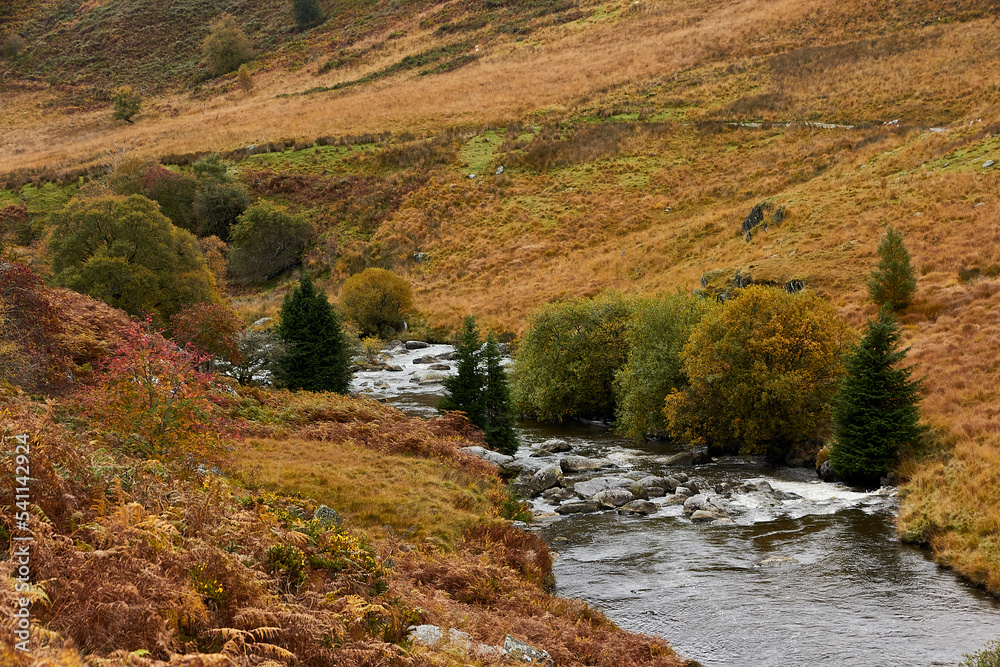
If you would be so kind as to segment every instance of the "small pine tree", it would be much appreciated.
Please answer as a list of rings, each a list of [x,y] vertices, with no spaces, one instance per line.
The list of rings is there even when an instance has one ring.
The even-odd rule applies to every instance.
[[[467,316],[464,321],[464,327],[456,346],[457,373],[443,381],[447,394],[439,400],[438,409],[442,411],[451,410],[461,411],[475,424],[481,428],[485,425],[485,410],[482,391],[485,384],[485,378],[480,365],[480,352],[481,342],[480,335],[473,316]]]
[[[513,455],[517,450],[519,442],[517,433],[514,427],[515,418],[510,397],[510,392],[506,372],[501,362],[501,352],[496,340],[491,332],[482,353],[485,366],[485,386],[483,405],[486,421],[486,439],[490,447],[508,455]]]
[[[916,287],[916,279],[910,261],[910,256],[903,242],[903,235],[890,227],[886,236],[880,243],[877,250],[880,258],[868,281],[868,288],[870,296],[877,306],[887,305],[894,311],[899,312],[903,310],[911,303]]]
[[[457,374],[443,381],[448,393],[438,402],[438,410],[456,410],[465,413],[469,420],[484,431],[488,446],[505,454],[512,454],[517,451],[518,443],[506,374],[501,362],[500,349],[491,333],[483,347],[474,317],[470,316],[465,319],[463,331],[456,346]]]
[[[894,462],[900,448],[915,441],[922,431],[918,424],[921,380],[911,379],[913,367],[898,367],[908,350],[896,350],[900,337],[898,324],[888,307],[883,307],[877,320],[869,322],[865,334],[846,361],[846,373],[832,408],[834,442],[830,454],[831,464],[836,472],[847,479],[863,482],[875,481],[886,474]]]
[[[305,274],[297,287],[285,299],[281,308],[278,334],[286,347],[286,351],[279,361],[277,380],[290,389],[302,389],[310,391],[329,391],[346,394],[350,379],[348,351],[339,316],[328,301],[325,293],[316,291],[309,275]]]
[[[320,22],[323,18],[323,14],[318,0],[293,0],[293,12],[295,20],[299,28],[303,29]]]

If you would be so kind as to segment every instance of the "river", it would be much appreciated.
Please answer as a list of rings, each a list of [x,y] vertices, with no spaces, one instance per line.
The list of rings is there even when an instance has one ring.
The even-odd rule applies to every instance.
[[[597,424],[544,425],[525,421],[519,427],[523,442],[518,457],[528,456],[544,441],[556,437],[571,443],[573,454],[612,460],[616,468],[601,474],[638,477],[682,470],[705,489],[717,484],[767,481],[775,489],[801,497],[776,503],[754,493],[733,495],[730,508],[735,525],[717,526],[690,523],[678,505],[663,506],[647,517],[621,515],[615,512],[562,516],[552,514],[553,506],[539,499],[533,502],[538,517],[532,527],[557,555],[554,567],[557,595],[588,601],[626,629],[665,637],[681,655],[711,667],[815,665],[844,667],[954,665],[1000,633],[1000,603],[933,563],[925,551],[899,542],[893,525],[898,503],[891,489],[875,495],[819,481],[812,470],[775,467],[758,460],[731,457],[681,469],[664,467],[665,450],[659,444],[632,445]],[[448,345],[396,353],[391,362],[404,370],[357,373],[351,389],[385,399],[411,414],[430,415],[443,388],[438,381],[447,370],[428,371],[421,358],[449,353]]]

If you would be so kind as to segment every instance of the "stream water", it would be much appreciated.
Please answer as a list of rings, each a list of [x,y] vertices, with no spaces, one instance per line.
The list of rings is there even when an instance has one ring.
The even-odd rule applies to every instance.
[[[678,505],[662,506],[650,516],[628,516],[612,512],[559,516],[548,503],[536,499],[533,528],[557,555],[554,567],[557,595],[586,600],[624,628],[667,638],[679,654],[710,667],[818,665],[829,666],[901,666],[954,665],[1000,633],[1000,603],[933,563],[924,551],[898,542],[893,526],[898,502],[890,489],[874,495],[819,481],[812,470],[774,467],[756,459],[722,458],[698,466],[667,468],[662,461],[668,453],[656,444],[636,446],[612,435],[601,425],[575,424],[552,426],[526,422],[520,425],[522,444],[518,457],[530,456],[540,443],[555,436],[572,444],[574,454],[611,460],[616,467],[600,474],[639,477],[683,470],[704,488],[718,484],[765,480],[776,490],[793,493],[801,498],[774,502],[755,494],[734,495],[729,509],[735,525],[717,526],[690,523]],[[431,415],[443,388],[438,381],[447,371],[429,371],[420,358],[448,353],[448,345],[396,353],[390,362],[404,370],[356,373],[351,389],[384,399],[412,414]]]

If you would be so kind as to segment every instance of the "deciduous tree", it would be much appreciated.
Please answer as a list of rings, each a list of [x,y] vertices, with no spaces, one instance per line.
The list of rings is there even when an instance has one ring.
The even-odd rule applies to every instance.
[[[325,293],[317,292],[308,274],[304,274],[300,284],[285,298],[279,316],[278,334],[285,346],[286,351],[279,364],[278,381],[289,389],[303,389],[311,391],[329,391],[346,394],[350,378],[348,348],[343,333],[339,316],[328,301]]]
[[[363,335],[383,336],[402,329],[405,317],[413,308],[412,291],[408,282],[391,271],[378,268],[367,268],[362,272],[347,279],[341,289],[340,302],[346,317],[356,322],[360,328]]]
[[[210,33],[203,43],[202,47],[204,56],[210,69],[215,76],[219,76],[235,70],[243,63],[253,59],[253,50],[249,41],[234,17],[228,14],[224,14],[210,25]]]
[[[615,375],[626,361],[628,321],[632,313],[632,303],[617,292],[606,292],[593,299],[581,299],[545,305],[531,316],[531,326],[519,345],[513,381],[513,396],[518,409],[543,421],[561,421],[567,418],[586,418],[613,419],[616,407],[613,385]]]
[[[312,223],[302,216],[289,214],[286,208],[269,202],[260,201],[249,208],[238,218],[238,222],[230,231],[229,271],[235,280],[242,283],[261,282],[277,276],[301,263],[302,254],[314,231]]]
[[[709,310],[718,305],[716,301],[688,296],[678,292],[664,299],[645,299],[636,305],[636,312],[627,329],[627,361],[615,376],[615,391],[617,402],[616,429],[631,438],[638,439],[645,436],[665,434],[667,425],[663,411],[664,400],[671,391],[686,386],[686,378],[682,370],[681,353],[693,328]]]
[[[214,283],[194,236],[190,232],[177,228],[161,213],[156,203],[139,194],[125,198],[117,196],[76,197],[60,212],[52,216],[55,227],[50,244],[55,283],[102,300],[135,316],[151,313],[164,322],[186,305],[217,300]]]
[[[912,378],[913,368],[900,366],[908,351],[898,349],[900,337],[898,324],[887,305],[881,309],[878,318],[869,322],[864,335],[845,363],[846,371],[832,410],[834,439],[830,454],[830,462],[836,472],[847,479],[860,482],[876,482],[892,467],[901,448],[914,443],[920,435],[921,429],[918,424],[921,381]]]
[[[693,443],[703,443],[716,452],[783,457],[792,444],[821,433],[829,425],[829,404],[835,394],[842,371],[842,357],[852,335],[831,306],[811,292],[791,295],[777,289],[750,285],[717,310],[708,312],[694,328],[680,356],[690,386],[673,392],[665,399],[665,415],[671,436]]]

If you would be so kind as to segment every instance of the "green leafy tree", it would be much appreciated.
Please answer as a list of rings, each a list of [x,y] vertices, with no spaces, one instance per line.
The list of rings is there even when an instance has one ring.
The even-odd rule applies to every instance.
[[[905,309],[912,301],[917,282],[910,260],[910,256],[903,242],[903,235],[890,227],[878,247],[879,260],[874,269],[867,284],[870,296],[874,303],[879,306],[887,305],[894,311],[899,312]]]
[[[132,119],[140,110],[142,99],[141,94],[128,86],[124,86],[115,90],[112,96],[113,112],[113,118],[117,120],[123,120],[129,123],[133,123]]]
[[[567,418],[585,418],[612,419],[617,408],[613,388],[615,375],[627,359],[627,329],[633,307],[631,302],[615,292],[606,292],[593,299],[580,299],[545,305],[531,316],[531,326],[519,345],[513,379],[513,395],[515,404],[522,413],[530,414],[542,421],[561,421]]]
[[[515,419],[510,398],[510,390],[499,346],[491,333],[483,346],[474,316],[465,318],[463,330],[456,345],[457,373],[443,381],[447,392],[437,404],[440,411],[452,410],[461,411],[476,425],[484,431],[487,443],[491,448],[507,454],[515,453],[518,446],[518,438],[514,425]]]
[[[876,481],[887,473],[895,461],[900,448],[913,443],[920,435],[921,429],[918,425],[921,381],[912,378],[913,367],[900,367],[908,351],[897,349],[900,338],[899,327],[889,308],[883,306],[877,319],[869,322],[864,335],[845,363],[846,372],[832,410],[834,440],[830,453],[831,464],[836,472],[847,479],[862,482]]]
[[[234,17],[228,14],[224,14],[210,25],[210,34],[203,43],[203,53],[210,69],[215,76],[219,76],[234,71],[242,64],[253,58],[253,50],[248,39]]]
[[[325,293],[317,292],[308,274],[304,274],[300,283],[284,300],[279,316],[278,334],[285,347],[285,353],[279,361],[277,377],[280,383],[291,389],[302,389],[310,391],[328,391],[347,394],[350,379],[348,346],[345,340],[339,316],[328,301]]]
[[[709,310],[717,306],[717,302],[685,295],[679,292],[665,299],[653,299],[640,302],[627,331],[627,361],[615,376],[615,392],[617,400],[616,426],[618,431],[634,439],[665,434],[667,429],[663,407],[666,396],[674,389],[680,389],[686,385],[686,378],[682,370],[681,353],[693,328]]]
[[[361,330],[362,335],[377,336],[388,336],[402,328],[405,317],[413,309],[413,300],[412,291],[407,281],[391,271],[378,268],[367,268],[363,272],[354,275],[346,280],[341,290],[340,301],[346,317],[357,323]]]
[[[224,242],[229,242],[231,229],[240,217],[252,204],[251,196],[243,186],[209,179],[201,183],[194,195],[192,206],[193,215],[197,223],[197,234],[201,237],[215,236]]]
[[[664,409],[670,436],[696,444],[704,444],[716,452],[783,457],[793,444],[814,436],[829,426],[829,404],[836,392],[842,372],[842,357],[850,338],[850,330],[838,317],[833,307],[811,292],[790,295],[778,289],[750,285],[722,307],[708,312],[694,328],[680,356],[689,386],[666,396]]]
[[[320,22],[323,18],[323,14],[319,4],[319,0],[293,0],[293,13],[296,23],[300,29],[303,29]]]
[[[286,208],[266,201],[260,201],[249,208],[238,218],[238,222],[230,231],[229,271],[236,281],[245,283],[265,281],[301,264],[302,254],[314,232],[313,224],[302,216],[289,214]]]
[[[97,298],[136,316],[152,313],[163,323],[186,305],[218,300],[213,277],[207,267],[195,237],[191,233],[174,226],[160,211],[156,203],[139,194],[125,198],[117,196],[76,197],[61,211],[53,216],[55,228],[50,242],[54,283]]]

